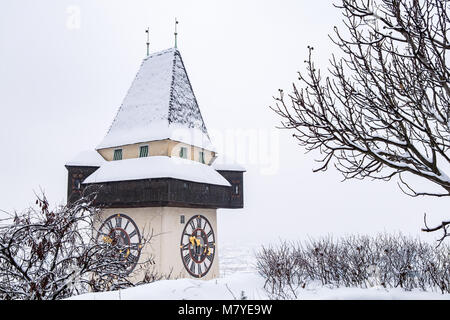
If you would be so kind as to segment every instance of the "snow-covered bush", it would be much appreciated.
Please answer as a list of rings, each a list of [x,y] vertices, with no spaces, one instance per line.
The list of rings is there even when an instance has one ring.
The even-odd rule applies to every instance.
[[[257,254],[257,270],[266,280],[265,287],[273,297],[282,299],[297,298],[296,293],[299,287],[304,287],[313,281],[320,281],[323,285],[335,287],[360,287],[364,288],[378,286],[389,288],[399,287],[406,290],[419,289],[426,291],[437,291],[450,294],[450,247],[444,244],[437,248],[419,240],[400,235],[381,234],[375,237],[365,236],[348,236],[335,241],[330,237],[310,240],[304,243],[296,243],[282,242],[277,246],[263,247]]]
[[[13,215],[11,219],[3,220],[0,229],[0,299],[33,299],[40,300],[65,298],[90,291],[103,291],[129,287],[135,285],[129,279],[124,271],[127,267],[126,262],[118,258],[118,248],[110,243],[97,241],[95,228],[99,210],[92,205],[95,195],[83,198],[70,206],[61,206],[53,210],[49,208],[49,204],[44,195],[36,201],[37,208],[30,208],[22,213]],[[150,282],[157,276],[147,274],[143,282]]]

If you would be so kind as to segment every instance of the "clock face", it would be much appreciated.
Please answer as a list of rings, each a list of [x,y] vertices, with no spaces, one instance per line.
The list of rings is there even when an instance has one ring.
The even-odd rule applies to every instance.
[[[198,215],[199,216],[194,216],[187,222],[182,234],[180,246],[181,257],[184,265],[189,274],[198,278],[205,276],[211,268],[214,259],[215,251],[215,237],[213,229],[210,223],[204,216]]]
[[[123,214],[115,214],[106,219],[99,229],[97,237],[97,241],[111,244],[117,249],[117,259],[124,263],[125,268],[124,273],[127,274],[131,273],[137,264],[140,256],[142,246],[141,243],[141,236],[138,228],[135,222],[129,217]]]

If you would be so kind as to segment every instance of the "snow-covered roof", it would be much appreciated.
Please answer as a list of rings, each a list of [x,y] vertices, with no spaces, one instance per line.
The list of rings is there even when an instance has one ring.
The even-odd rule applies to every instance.
[[[93,150],[87,150],[79,153],[72,159],[65,164],[67,166],[86,166],[99,167],[104,163],[106,162],[103,158],[97,151]]]
[[[155,140],[171,139],[204,148],[208,150],[215,151],[212,145],[179,51],[175,47],[148,56],[144,60],[129,90],[126,95],[106,136],[96,149],[100,149]]]
[[[230,158],[224,156],[220,156],[213,162],[212,166],[215,170],[224,171],[232,171],[245,172],[246,170],[247,169],[234,160]]]
[[[194,161],[176,157],[158,156],[147,157],[113,161],[103,162],[102,166],[84,180],[84,184],[148,179],[155,178],[171,178],[195,182],[226,186],[230,186],[229,182],[221,175],[210,166]]]

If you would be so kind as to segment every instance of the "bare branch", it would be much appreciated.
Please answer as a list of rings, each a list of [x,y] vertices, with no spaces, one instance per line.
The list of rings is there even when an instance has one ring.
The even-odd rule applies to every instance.
[[[317,69],[313,60],[313,48],[308,46],[308,58],[305,62],[307,72],[298,74],[300,85],[293,85],[292,93],[286,95],[282,89],[271,108],[282,119],[281,128],[294,131],[293,136],[307,152],[315,151],[320,154],[320,166],[313,171],[326,171],[331,165],[343,174],[344,179],[370,179],[387,180],[399,175],[399,187],[405,193],[413,197],[421,196],[450,197],[450,94],[450,68],[446,61],[450,47],[447,32],[450,20],[448,14],[449,1],[431,0],[341,0],[340,4],[335,6],[340,9],[344,17],[345,33],[336,28],[331,40],[341,52],[341,58],[331,57],[327,77]],[[441,188],[442,192],[418,191],[416,186],[400,177],[401,173],[409,173],[431,182]]]

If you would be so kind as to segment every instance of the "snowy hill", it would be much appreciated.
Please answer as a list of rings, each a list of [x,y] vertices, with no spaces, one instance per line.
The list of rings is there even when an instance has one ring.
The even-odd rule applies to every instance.
[[[255,271],[254,247],[241,247],[237,248],[232,246],[225,246],[219,251],[221,264],[221,278],[207,281],[191,279],[163,280],[133,288],[117,291],[98,293],[90,293],[70,298],[76,300],[198,300],[229,300],[240,299],[243,295],[250,300],[267,300],[271,298],[264,288],[265,280]],[[367,289],[355,288],[330,288],[321,286],[320,283],[315,283],[304,289],[297,290],[298,299],[315,300],[319,299],[332,300],[360,299],[369,300],[414,300],[419,299],[450,300],[450,294],[441,294],[437,292],[425,292],[418,290],[408,292],[400,288],[388,289],[377,287]]]
[[[181,300],[229,300],[240,299],[243,293],[249,300],[267,300],[270,298],[263,288],[264,284],[264,279],[257,275],[244,272],[238,272],[225,277],[213,280],[205,281],[189,279],[169,280],[160,281],[153,283],[133,288],[117,291],[98,293],[90,293],[70,298],[74,300]],[[439,293],[418,291],[407,292],[399,288],[387,290],[383,288],[373,288],[369,289],[353,288],[336,288],[334,289],[323,287],[318,284],[306,289],[300,289],[298,292],[298,299],[317,300],[317,299],[336,300],[342,300],[349,299],[356,300],[360,299],[369,300],[414,300],[419,299],[450,300],[450,294],[443,295]]]

